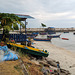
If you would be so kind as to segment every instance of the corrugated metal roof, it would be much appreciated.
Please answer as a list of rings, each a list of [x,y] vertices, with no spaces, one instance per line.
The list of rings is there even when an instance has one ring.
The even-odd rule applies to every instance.
[[[33,19],[35,18],[28,15],[25,15],[17,14],[15,15],[21,18],[25,18],[23,19],[27,18],[25,19],[29,18]]]

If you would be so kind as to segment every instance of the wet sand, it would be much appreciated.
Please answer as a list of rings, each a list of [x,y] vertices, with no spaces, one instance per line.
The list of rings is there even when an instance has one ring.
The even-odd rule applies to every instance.
[[[46,50],[50,53],[49,54],[48,58],[51,58],[55,60],[60,62],[60,64],[61,68],[65,69],[69,71],[70,71],[71,75],[75,75],[75,53],[70,51],[63,48],[61,48],[51,44],[50,42],[45,42],[37,41],[39,42],[35,41],[33,42],[36,43],[32,45],[35,46],[37,48]]]

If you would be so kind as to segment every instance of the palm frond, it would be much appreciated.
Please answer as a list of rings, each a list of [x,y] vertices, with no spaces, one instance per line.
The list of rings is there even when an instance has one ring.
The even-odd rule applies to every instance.
[[[15,24],[14,22],[13,27],[14,30],[19,30],[19,28],[16,22]]]
[[[41,22],[42,27],[46,27],[46,25],[42,23]]]

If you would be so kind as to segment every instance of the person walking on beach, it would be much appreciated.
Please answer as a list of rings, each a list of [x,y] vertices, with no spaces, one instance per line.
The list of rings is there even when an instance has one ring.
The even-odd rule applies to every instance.
[[[57,69],[58,75],[60,75],[60,65],[58,64],[60,64],[58,60],[57,65]]]

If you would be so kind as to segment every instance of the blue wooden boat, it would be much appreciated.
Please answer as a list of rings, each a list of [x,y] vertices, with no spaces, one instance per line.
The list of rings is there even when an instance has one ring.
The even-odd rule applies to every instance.
[[[55,34],[57,33],[53,31],[49,31],[48,34]]]
[[[49,27],[44,30],[49,34],[56,34],[55,28],[53,27]]]
[[[51,41],[51,38],[47,39],[38,38],[34,38],[35,41]]]
[[[47,33],[46,32],[42,32],[42,33],[39,34],[41,35],[47,35]]]
[[[28,33],[27,32],[27,36],[34,37],[35,37],[39,34]]]
[[[69,33],[69,31],[65,31],[64,33]]]
[[[32,35],[36,36],[34,37],[38,36],[39,33],[38,32],[33,32]]]
[[[27,39],[29,37],[33,39],[33,38],[37,36],[38,34],[27,33]]]
[[[59,35],[47,35],[47,38],[59,38],[61,36]]]
[[[33,39],[34,38],[36,37],[34,36],[27,36],[28,39],[29,37]]]

